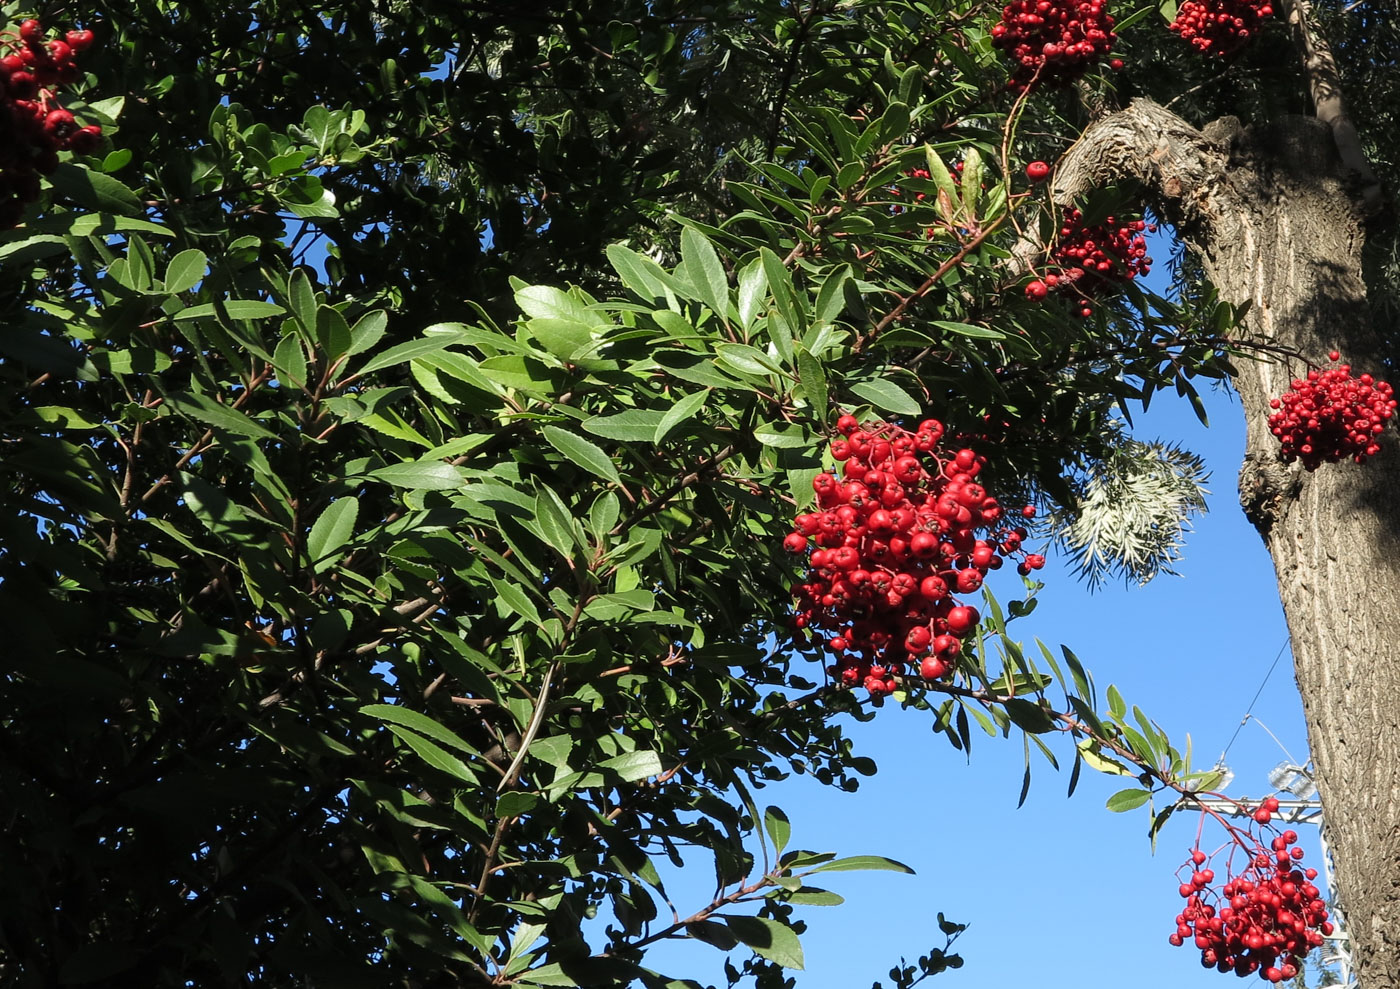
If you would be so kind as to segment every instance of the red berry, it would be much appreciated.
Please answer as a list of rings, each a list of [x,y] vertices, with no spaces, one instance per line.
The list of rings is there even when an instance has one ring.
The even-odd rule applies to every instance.
[[[1031,282],[1026,286],[1025,291],[1026,296],[1033,300],[1040,300],[1046,298],[1049,289],[1043,281],[1038,279]]]
[[[1043,181],[1050,175],[1050,168],[1048,164],[1043,161],[1034,161],[1027,164],[1025,171],[1029,181],[1037,183]]]

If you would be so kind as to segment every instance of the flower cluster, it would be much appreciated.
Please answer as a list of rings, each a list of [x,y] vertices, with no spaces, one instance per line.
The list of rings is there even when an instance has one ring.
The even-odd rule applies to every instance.
[[[1168,28],[1202,52],[1222,56],[1228,55],[1242,48],[1259,30],[1263,19],[1272,16],[1273,8],[1267,0],[1185,0],[1178,9],[1176,16]]]
[[[1007,51],[1016,63],[1008,84],[1014,91],[1021,92],[1037,84],[1065,84],[1084,74],[1097,61],[1110,52],[1116,37],[1113,31],[1114,18],[1105,11],[1102,0],[1013,0],[1003,10],[1001,20],[991,28],[992,44]],[[1121,68],[1122,61],[1115,59],[1110,63],[1113,69]]]
[[[860,423],[847,414],[836,422],[841,438],[830,449],[844,479],[824,472],[814,480],[818,510],[798,515],[783,546],[794,554],[810,553],[808,574],[793,590],[798,600],[794,625],[836,655],[832,673],[845,684],[862,685],[876,697],[894,691],[897,677],[913,666],[925,679],[940,679],[952,670],[963,640],[974,632],[980,617],[954,595],[977,592],[988,572],[1002,567],[1005,556],[1020,556],[1018,570],[1024,575],[1044,566],[1044,556],[1020,550],[1028,530],[1007,524],[1000,503],[975,480],[986,460],[969,448],[947,451],[939,446],[945,427],[935,419],[922,422],[915,433],[885,422]],[[1033,518],[1035,509],[1025,505],[1020,515]]]
[[[1190,940],[1201,950],[1202,965],[1241,976],[1255,974],[1273,983],[1296,977],[1306,954],[1334,931],[1318,888],[1313,884],[1317,871],[1299,866],[1304,854],[1292,829],[1273,836],[1267,849],[1255,833],[1232,830],[1229,858],[1242,851],[1247,860],[1245,867],[1214,889],[1215,872],[1206,865],[1209,856],[1197,847],[1184,867],[1179,891],[1186,902],[1169,943],[1179,946]],[[1266,825],[1279,804],[1272,796],[1253,812],[1255,821]]]
[[[1268,418],[1269,430],[1282,441],[1281,457],[1288,463],[1299,459],[1307,470],[1315,470],[1320,464],[1337,462],[1349,457],[1359,463],[1381,451],[1376,439],[1384,430],[1385,422],[1394,415],[1397,405],[1391,385],[1373,379],[1368,373],[1354,379],[1349,365],[1344,364],[1321,371],[1310,370],[1305,379],[1294,379],[1288,392],[1269,403],[1276,411]],[[1328,355],[1335,364],[1340,358],[1340,354],[1335,350]]]
[[[63,39],[47,40],[44,28],[36,19],[22,22],[17,32],[0,37],[0,50],[7,52],[0,59],[0,190],[0,230],[19,224],[25,204],[39,198],[41,175],[51,175],[58,167],[58,153],[63,149],[85,154],[97,148],[102,129],[95,125],[79,126],[72,113],[56,104],[55,91],[79,77],[73,56],[91,46],[95,38],[90,30],[68,31]]]

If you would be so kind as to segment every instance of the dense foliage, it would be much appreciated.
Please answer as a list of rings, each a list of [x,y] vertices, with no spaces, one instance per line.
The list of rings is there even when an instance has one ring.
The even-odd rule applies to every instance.
[[[1072,651],[1023,650],[1005,627],[1033,611],[1035,582],[1008,569],[989,576],[981,623],[945,679],[905,676],[872,698],[824,672],[830,653],[790,628],[798,566],[782,541],[812,503],[839,412],[910,425],[929,415],[986,461],[978,481],[1015,509],[1030,500],[1050,507],[1095,572],[1112,565],[1143,578],[1170,561],[1182,517],[1195,507],[1199,464],[1169,448],[1125,446],[1121,414],[1165,387],[1194,398],[1192,377],[1225,375],[1234,313],[1197,291],[1181,303],[1147,295],[1118,267],[1036,296],[1025,284],[1085,259],[1043,255],[1065,219],[1023,167],[1059,154],[1097,106],[1136,85],[1131,52],[1179,44],[1154,4],[1117,11],[1125,74],[1017,96],[990,34],[1001,8],[978,2],[512,5],[486,1],[218,4],[120,0],[44,12],[46,26],[95,32],[64,106],[102,129],[100,147],[68,151],[19,227],[0,236],[0,610],[7,636],[0,774],[10,809],[0,844],[0,969],[7,984],[289,985],[686,984],[646,970],[645,947],[666,936],[748,948],[730,972],[771,987],[801,963],[800,908],[837,902],[809,878],[826,870],[902,867],[873,855],[844,859],[788,847],[790,824],[754,791],[791,771],[851,790],[875,764],[854,752],[837,716],[904,705],[965,749],[973,721],[996,736],[1070,734],[1060,760],[1187,788],[1201,782],[1146,717],[1113,695],[1105,712]],[[714,866],[715,901],[670,906],[652,859]],[[1074,220],[1141,231],[1129,190],[1104,190]],[[1118,477],[1149,480],[1114,502],[1123,531],[1085,528],[1083,508]],[[943,942],[895,979],[906,986],[955,962]]]

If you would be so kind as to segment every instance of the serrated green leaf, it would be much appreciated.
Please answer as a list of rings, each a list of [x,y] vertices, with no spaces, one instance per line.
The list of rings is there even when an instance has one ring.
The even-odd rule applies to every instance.
[[[438,460],[425,460],[388,465],[368,472],[368,476],[385,483],[398,487],[420,490],[451,490],[462,486],[465,482],[465,476],[460,468]]]
[[[777,422],[760,424],[754,428],[754,437],[761,443],[769,447],[799,449],[808,447],[811,441],[806,429],[799,424]]]
[[[740,272],[738,280],[738,298],[737,311],[740,325],[747,331],[752,325],[761,308],[767,292],[767,282],[761,258],[753,261]]]
[[[421,735],[475,757],[481,757],[481,753],[476,748],[438,721],[421,712],[396,705],[382,704],[371,704],[360,707],[360,713],[384,722],[410,729]]]
[[[687,395],[666,411],[657,425],[651,441],[656,445],[660,445],[674,428],[682,422],[696,415],[703,406],[710,395],[710,389]]]
[[[661,410],[630,409],[625,411],[606,416],[595,416],[580,423],[583,429],[595,435],[624,442],[652,442],[665,415]]]
[[[234,299],[191,306],[178,311],[170,317],[178,321],[202,318],[219,317],[233,319],[259,319],[281,314],[286,311],[281,305],[267,301]]]
[[[610,457],[597,445],[575,434],[554,426],[545,426],[542,431],[546,440],[570,461],[604,479],[619,484],[621,479],[616,467]]]
[[[786,814],[779,808],[775,806],[770,806],[765,809],[764,822],[764,827],[774,847],[775,854],[781,855],[790,838],[791,826]]]
[[[743,943],[761,957],[787,968],[800,970],[804,968],[804,958],[800,942],[795,932],[786,925],[768,918],[752,917],[726,916],[724,920],[732,933]]]
[[[461,324],[435,324],[424,331],[425,337],[391,347],[375,356],[357,371],[361,376],[381,369],[436,353],[451,345],[460,342],[463,337]]]
[[[988,328],[960,322],[937,320],[933,320],[930,324],[946,331],[969,338],[990,339],[1005,339],[1006,335],[999,331]]]
[[[167,396],[166,404],[181,414],[189,416],[217,429],[243,436],[260,439],[276,439],[277,435],[238,410],[214,401],[205,395],[192,393]]]
[[[391,723],[388,727],[390,731],[401,739],[427,764],[457,779],[470,787],[480,786],[481,780],[466,763],[428,739],[400,725]]]
[[[699,231],[687,225],[682,231],[681,242],[682,265],[687,276],[699,293],[701,301],[708,305],[727,325],[729,304],[728,280],[717,252],[708,239]]]
[[[501,600],[511,611],[530,622],[538,626],[542,624],[539,613],[524,591],[512,583],[491,576],[490,582]]]
[[[659,755],[655,752],[648,750],[636,750],[604,760],[598,764],[598,768],[617,774],[626,782],[633,782],[659,775],[664,771]]]
[[[803,348],[797,351],[797,364],[804,393],[811,404],[815,418],[820,423],[825,423],[828,416],[828,386],[823,364]]]
[[[345,496],[334,501],[324,509],[313,524],[306,540],[306,552],[315,572],[319,573],[334,565],[339,558],[339,550],[352,539],[359,509],[359,500],[352,496]]]
[[[873,379],[849,385],[848,390],[857,396],[864,399],[878,409],[903,415],[920,415],[923,406],[900,387],[885,379]]]
[[[190,290],[204,278],[208,265],[207,258],[203,252],[196,249],[188,249],[177,254],[169,261],[163,281],[166,291],[176,293]]]

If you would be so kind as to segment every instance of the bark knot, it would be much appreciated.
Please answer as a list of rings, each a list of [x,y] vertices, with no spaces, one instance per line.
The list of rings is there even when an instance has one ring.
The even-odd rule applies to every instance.
[[[1279,518],[1285,501],[1295,498],[1301,486],[1298,470],[1283,463],[1275,457],[1265,457],[1255,454],[1246,454],[1239,473],[1238,490],[1241,507],[1246,517],[1266,541]]]

